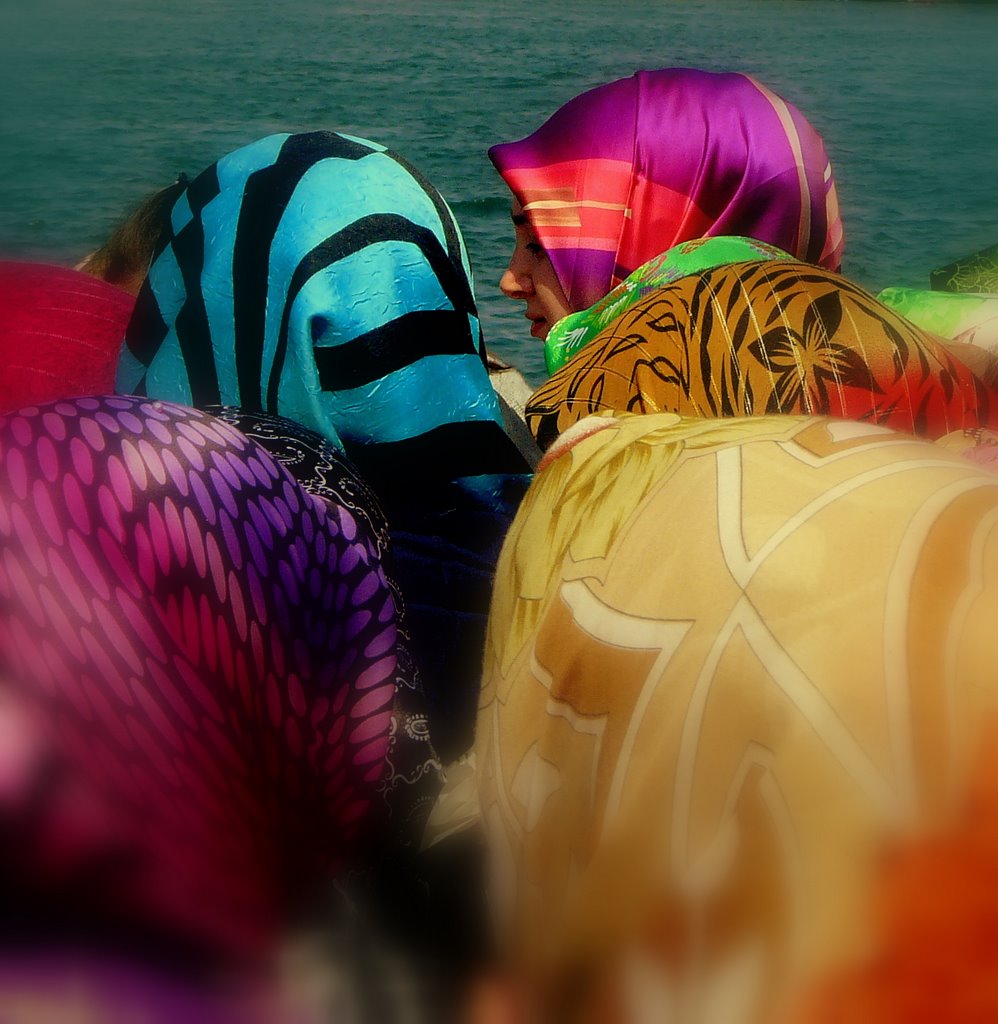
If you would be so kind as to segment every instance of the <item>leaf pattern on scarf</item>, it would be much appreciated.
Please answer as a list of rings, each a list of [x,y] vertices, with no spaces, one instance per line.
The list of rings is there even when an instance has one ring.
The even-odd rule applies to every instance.
[[[989,388],[929,336],[838,274],[792,260],[760,260],[706,270],[653,291],[602,332],[535,392],[527,406],[528,423],[543,448],[576,420],[601,411],[668,412],[709,417],[802,412],[877,422],[930,437],[989,422],[996,405]]]
[[[830,406],[829,389],[846,387],[866,388],[874,395],[883,395],[883,390],[858,351],[848,345],[831,340],[839,329],[842,318],[841,295],[836,291],[831,291],[817,299],[805,309],[800,332],[781,327],[768,331],[746,347],[757,361],[766,365],[774,375],[774,388],[765,410],[772,413],[805,411],[809,413],[824,411]]]

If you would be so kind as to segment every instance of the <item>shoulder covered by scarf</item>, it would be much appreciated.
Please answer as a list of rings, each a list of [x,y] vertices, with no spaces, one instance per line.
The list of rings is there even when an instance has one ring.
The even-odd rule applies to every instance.
[[[889,837],[939,825],[954,809],[983,714],[998,708],[993,621],[998,613],[998,479],[923,441],[867,424],[794,417],[699,421],[661,415],[606,418],[542,468],[510,532],[498,571],[477,736],[483,813],[508,880],[508,948],[547,1000],[552,1019],[569,1019],[606,972],[623,966],[646,1010],[628,1019],[768,1021],[793,989],[861,951],[871,887]]]
[[[934,439],[956,430],[990,425],[998,409],[990,389],[942,344],[838,274],[771,254],[746,261],[712,267],[649,290],[614,319],[534,393],[527,407],[528,424],[544,449],[571,424],[596,412],[673,412],[688,416],[744,416],[783,413],[823,414],[880,423]]]

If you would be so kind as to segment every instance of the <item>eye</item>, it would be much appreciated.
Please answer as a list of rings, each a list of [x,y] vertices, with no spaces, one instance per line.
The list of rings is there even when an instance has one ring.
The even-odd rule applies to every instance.
[[[544,247],[538,242],[531,242],[526,245],[526,250],[533,254],[540,256],[545,255]]]

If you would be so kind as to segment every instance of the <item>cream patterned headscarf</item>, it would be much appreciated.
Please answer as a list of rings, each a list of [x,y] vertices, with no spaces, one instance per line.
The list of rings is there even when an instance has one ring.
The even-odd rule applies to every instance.
[[[546,1020],[578,1020],[572,1001],[587,1001],[616,970],[619,1021],[768,1022],[807,980],[860,952],[869,880],[886,840],[942,821],[961,789],[979,713],[996,705],[994,624],[998,621],[998,479],[932,445],[870,425],[816,418],[686,421],[671,415],[612,418],[549,461],[536,479],[506,541],[497,576],[477,737],[482,812],[496,853],[496,891],[508,947],[542,999]]]

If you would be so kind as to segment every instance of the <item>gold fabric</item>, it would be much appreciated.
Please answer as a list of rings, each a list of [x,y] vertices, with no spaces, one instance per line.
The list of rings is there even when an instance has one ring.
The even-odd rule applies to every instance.
[[[955,430],[990,424],[994,404],[988,388],[940,343],[840,275],[792,260],[764,260],[725,265],[694,274],[651,291],[599,334],[534,393],[526,407],[527,423],[543,450],[572,423],[598,412],[669,412],[700,417],[788,414],[827,415],[879,423],[933,439]]]
[[[626,990],[656,1010],[614,1020],[765,1022],[799,983],[858,950],[869,874],[886,838],[943,820],[958,795],[978,713],[995,705],[995,634],[998,621],[998,479],[939,447],[865,423],[794,417],[695,421],[666,414],[618,417],[572,445],[540,471],[511,529],[500,560],[491,615],[476,745],[482,812],[495,852],[495,901],[509,948],[545,999],[545,1021],[576,1021],[572,1008],[613,964],[643,979]]]

